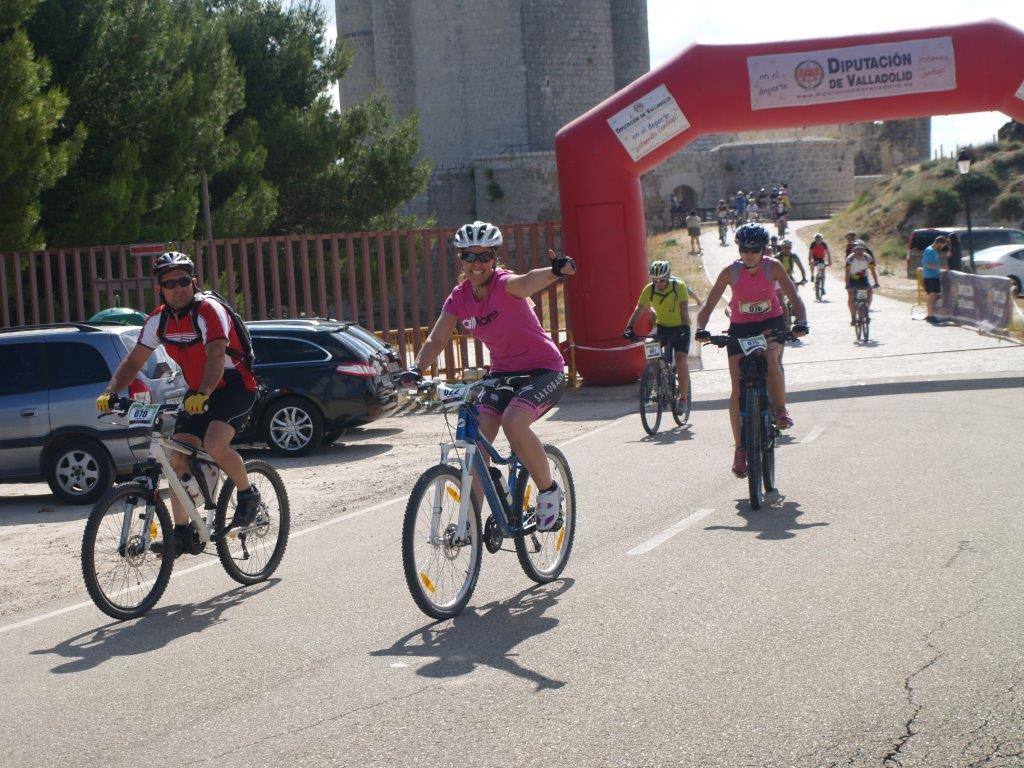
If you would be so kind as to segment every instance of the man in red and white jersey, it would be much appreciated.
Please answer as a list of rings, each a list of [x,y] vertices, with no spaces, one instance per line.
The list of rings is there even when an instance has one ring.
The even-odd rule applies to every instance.
[[[164,301],[147,319],[135,348],[121,363],[104,391],[97,399],[97,410],[107,413],[112,407],[117,393],[133,381],[153,351],[161,344],[182,369],[188,388],[174,431],[175,440],[205,449],[236,485],[238,502],[232,526],[244,527],[252,524],[259,507],[259,492],[251,486],[241,456],[229,446],[234,436],[242,426],[256,401],[257,385],[245,349],[228,311],[220,301],[197,292],[194,263],[185,253],[170,251],[157,258],[153,267],[155,290]],[[191,536],[189,517],[176,495],[170,494],[175,525],[176,553],[182,555]],[[179,476],[189,473],[188,456],[178,452],[171,452],[171,465]]]

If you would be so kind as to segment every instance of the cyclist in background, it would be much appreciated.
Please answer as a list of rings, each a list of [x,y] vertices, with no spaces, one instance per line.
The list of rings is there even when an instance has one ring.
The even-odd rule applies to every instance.
[[[801,336],[809,332],[805,308],[791,280],[780,263],[768,256],[766,251],[770,237],[766,228],[756,224],[747,224],[737,230],[735,239],[739,252],[739,259],[721,271],[709,295],[708,301],[698,314],[696,340],[710,336],[705,329],[714,309],[727,287],[731,287],[730,316],[728,353],[732,390],[730,401],[730,418],[735,445],[732,471],[738,477],[745,477],[747,470],[746,456],[740,442],[739,363],[742,353],[736,338],[745,338],[764,334],[768,337],[767,364],[767,385],[775,410],[776,426],[786,430],[794,425],[786,406],[785,384],[780,361],[780,344],[770,338],[771,334],[783,331],[783,310],[774,288],[774,281],[779,282],[785,295],[796,309],[797,321],[793,328],[793,335]]]
[[[659,342],[673,348],[678,384],[678,410],[684,410],[689,386],[689,373],[687,359],[690,342],[690,321],[688,305],[691,294],[683,280],[670,274],[669,261],[653,261],[648,271],[652,280],[642,291],[623,335],[626,339],[635,339],[634,325],[642,313],[653,308],[656,318],[656,335]]]
[[[805,269],[799,256],[792,251],[792,241],[784,238],[779,245],[779,250],[775,257],[779,262],[798,290],[800,286],[806,284],[807,278]],[[775,287],[780,303],[784,307],[785,328],[789,330],[794,309],[793,305],[787,302],[781,284],[776,280]],[[801,276],[798,282],[794,276],[794,267],[799,268]],[[780,363],[784,355],[784,346],[780,350]],[[795,343],[801,343],[798,339]]]
[[[194,264],[186,254],[172,251],[161,255],[154,263],[155,292],[164,302],[147,318],[135,347],[121,363],[103,392],[96,400],[96,407],[102,414],[112,410],[117,394],[133,380],[155,349],[163,343],[167,353],[182,369],[188,389],[183,402],[184,412],[175,420],[174,439],[192,446],[204,448],[236,485],[238,502],[231,527],[250,526],[259,510],[259,491],[251,486],[242,458],[231,446],[232,438],[243,425],[256,400],[257,382],[249,366],[242,358],[244,346],[226,308],[218,301],[197,293]],[[191,535],[189,514],[174,493],[170,497],[175,527],[176,555],[184,554]],[[187,455],[171,452],[171,465],[179,477],[189,472]],[[151,549],[159,554],[162,550],[162,541],[154,541]]]
[[[821,232],[815,234],[813,241],[809,249],[809,257],[811,269],[812,280],[815,279],[817,269],[825,270],[831,264],[831,255],[828,246],[825,242]]]
[[[498,249],[504,242],[499,228],[487,222],[475,221],[458,229],[453,242],[464,269],[458,283],[445,301],[439,317],[408,371],[401,377],[404,384],[423,380],[422,369],[433,364],[459,325],[484,343],[491,356],[490,379],[479,400],[479,430],[492,443],[501,427],[520,461],[524,464],[540,490],[537,506],[537,530],[547,531],[555,527],[564,493],[553,479],[543,446],[531,426],[558,401],[566,389],[565,363],[561,353],[541,325],[529,297],[564,277],[576,274],[576,261],[549,250],[550,267],[539,268],[519,275],[498,265]],[[474,494],[483,492],[474,478]]]
[[[716,210],[716,214],[720,244],[724,246],[727,244],[727,235],[729,222],[731,211],[724,199],[721,199]]]
[[[875,259],[862,240],[857,240],[852,244],[851,253],[847,256],[845,266],[846,286],[848,294],[848,306],[851,317],[851,326],[856,326],[855,309],[855,291],[859,289],[866,290],[868,307],[870,308],[873,296],[872,287],[879,288]],[[869,283],[868,276],[869,270],[873,279],[873,285]]]

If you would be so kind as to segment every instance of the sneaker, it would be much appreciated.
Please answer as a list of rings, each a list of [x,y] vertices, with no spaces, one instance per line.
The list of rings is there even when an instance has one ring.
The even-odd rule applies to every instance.
[[[855,318],[851,318],[850,324],[851,326],[855,326],[857,325],[857,321]]]
[[[930,324],[937,324],[937,318],[934,316],[927,316],[923,319]]]
[[[790,416],[787,409],[782,408],[775,411],[776,425],[778,429],[783,430],[791,428],[794,424],[793,420]]]
[[[676,412],[681,413],[685,412],[687,407],[687,399],[685,395],[680,395],[676,402]]]
[[[745,478],[747,474],[747,462],[745,449],[740,448],[736,448],[734,454],[734,458],[732,466],[732,473],[738,478]]]
[[[539,492],[536,507],[536,523],[538,531],[543,532],[552,530],[558,521],[561,509],[561,505],[564,495],[561,488],[554,484],[552,488]]]
[[[187,553],[187,545],[191,527],[191,523],[183,526],[176,525],[173,529],[173,533],[175,541],[174,550],[176,559]],[[149,548],[151,552],[162,558],[164,550],[164,543],[163,539],[158,539],[151,542]]]
[[[243,528],[252,525],[256,518],[260,507],[260,496],[258,491],[254,486],[248,489],[237,493],[237,502],[235,511],[231,523],[232,528],[238,527]]]

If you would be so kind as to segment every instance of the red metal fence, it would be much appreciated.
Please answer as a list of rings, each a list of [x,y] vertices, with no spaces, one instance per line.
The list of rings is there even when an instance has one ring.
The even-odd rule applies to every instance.
[[[231,301],[246,319],[327,317],[357,321],[394,344],[411,360],[457,279],[459,267],[451,245],[454,229],[430,229],[300,235],[196,241],[181,244],[194,258],[202,287],[215,289]],[[0,283],[5,289],[5,299],[0,309],[0,326],[82,321],[103,308],[126,305],[148,313],[155,305],[148,258],[132,254],[126,245],[0,254]],[[500,258],[507,267],[519,272],[547,264],[547,249],[561,253],[561,224],[550,222],[501,226],[506,238]],[[534,297],[536,314],[558,343],[566,338],[563,288],[558,284]],[[449,371],[484,363],[481,344],[461,336],[449,347],[443,366]]]

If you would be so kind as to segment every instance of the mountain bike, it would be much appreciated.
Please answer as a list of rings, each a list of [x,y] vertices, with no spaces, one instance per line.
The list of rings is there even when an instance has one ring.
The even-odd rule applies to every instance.
[[[763,335],[746,338],[735,338],[743,355],[740,361],[740,421],[741,443],[747,455],[747,473],[749,496],[751,507],[756,510],[762,506],[765,494],[775,490],[775,451],[776,441],[780,433],[775,423],[774,409],[767,388],[767,360],[765,353],[768,347],[769,338]],[[701,341],[725,348],[732,336],[726,335],[711,335]],[[777,332],[771,335],[771,339],[781,343],[795,339],[791,332]]]
[[[854,306],[854,312],[855,332],[857,341],[862,342],[869,341],[870,323],[868,299],[869,293],[867,289],[859,288],[855,289]]]
[[[160,494],[161,476],[167,477],[169,488],[188,512],[192,527],[185,549],[192,554],[200,554],[212,543],[225,570],[231,578],[247,586],[268,579],[278,567],[286,549],[290,524],[290,510],[286,489],[277,471],[263,460],[249,460],[244,463],[250,483],[260,492],[260,507],[252,524],[240,528],[227,523],[237,504],[236,486],[205,451],[163,435],[165,414],[180,407],[131,401],[122,397],[107,416],[122,417],[128,430],[151,433],[151,458],[135,464],[132,481],[115,485],[95,504],[86,522],[81,555],[83,575],[88,593],[99,609],[114,619],[125,620],[142,616],[158,602],[169,582],[177,552],[172,519]],[[169,462],[172,451],[187,455],[190,472],[199,484],[204,511],[200,512]],[[157,540],[162,544],[159,555],[152,547]]]
[[[480,574],[483,547],[493,554],[503,550],[504,539],[510,538],[525,575],[539,584],[551,582],[563,572],[570,554],[576,529],[576,491],[568,462],[558,447],[543,445],[554,479],[564,493],[564,503],[552,531],[536,530],[536,500],[540,490],[514,452],[503,457],[480,432],[477,403],[485,387],[495,385],[494,377],[471,383],[425,380],[416,387],[421,392],[436,387],[450,435],[452,412],[458,415],[453,441],[441,444],[440,462],[423,473],[414,485],[405,512],[402,536],[402,562],[407,585],[415,604],[428,616],[440,620],[457,616],[469,602]],[[474,472],[491,513],[481,527],[481,506],[473,491]],[[486,465],[485,456],[494,464],[507,467],[507,480],[498,467]]]
[[[718,233],[721,246],[727,246],[727,238],[728,224],[727,220],[723,218],[719,218],[717,222],[718,228]]]
[[[815,300],[821,302],[825,292],[825,268],[823,264],[815,264],[811,267],[814,271],[814,284]]]
[[[678,388],[677,375],[674,362],[674,351],[670,342],[659,340],[657,336],[648,336],[645,340],[644,348],[647,361],[640,380],[639,405],[641,420],[645,431],[650,435],[656,434],[660,426],[663,411],[670,410],[677,425],[682,426],[688,422],[691,409],[691,389],[688,384],[685,409],[680,410],[678,406]]]

